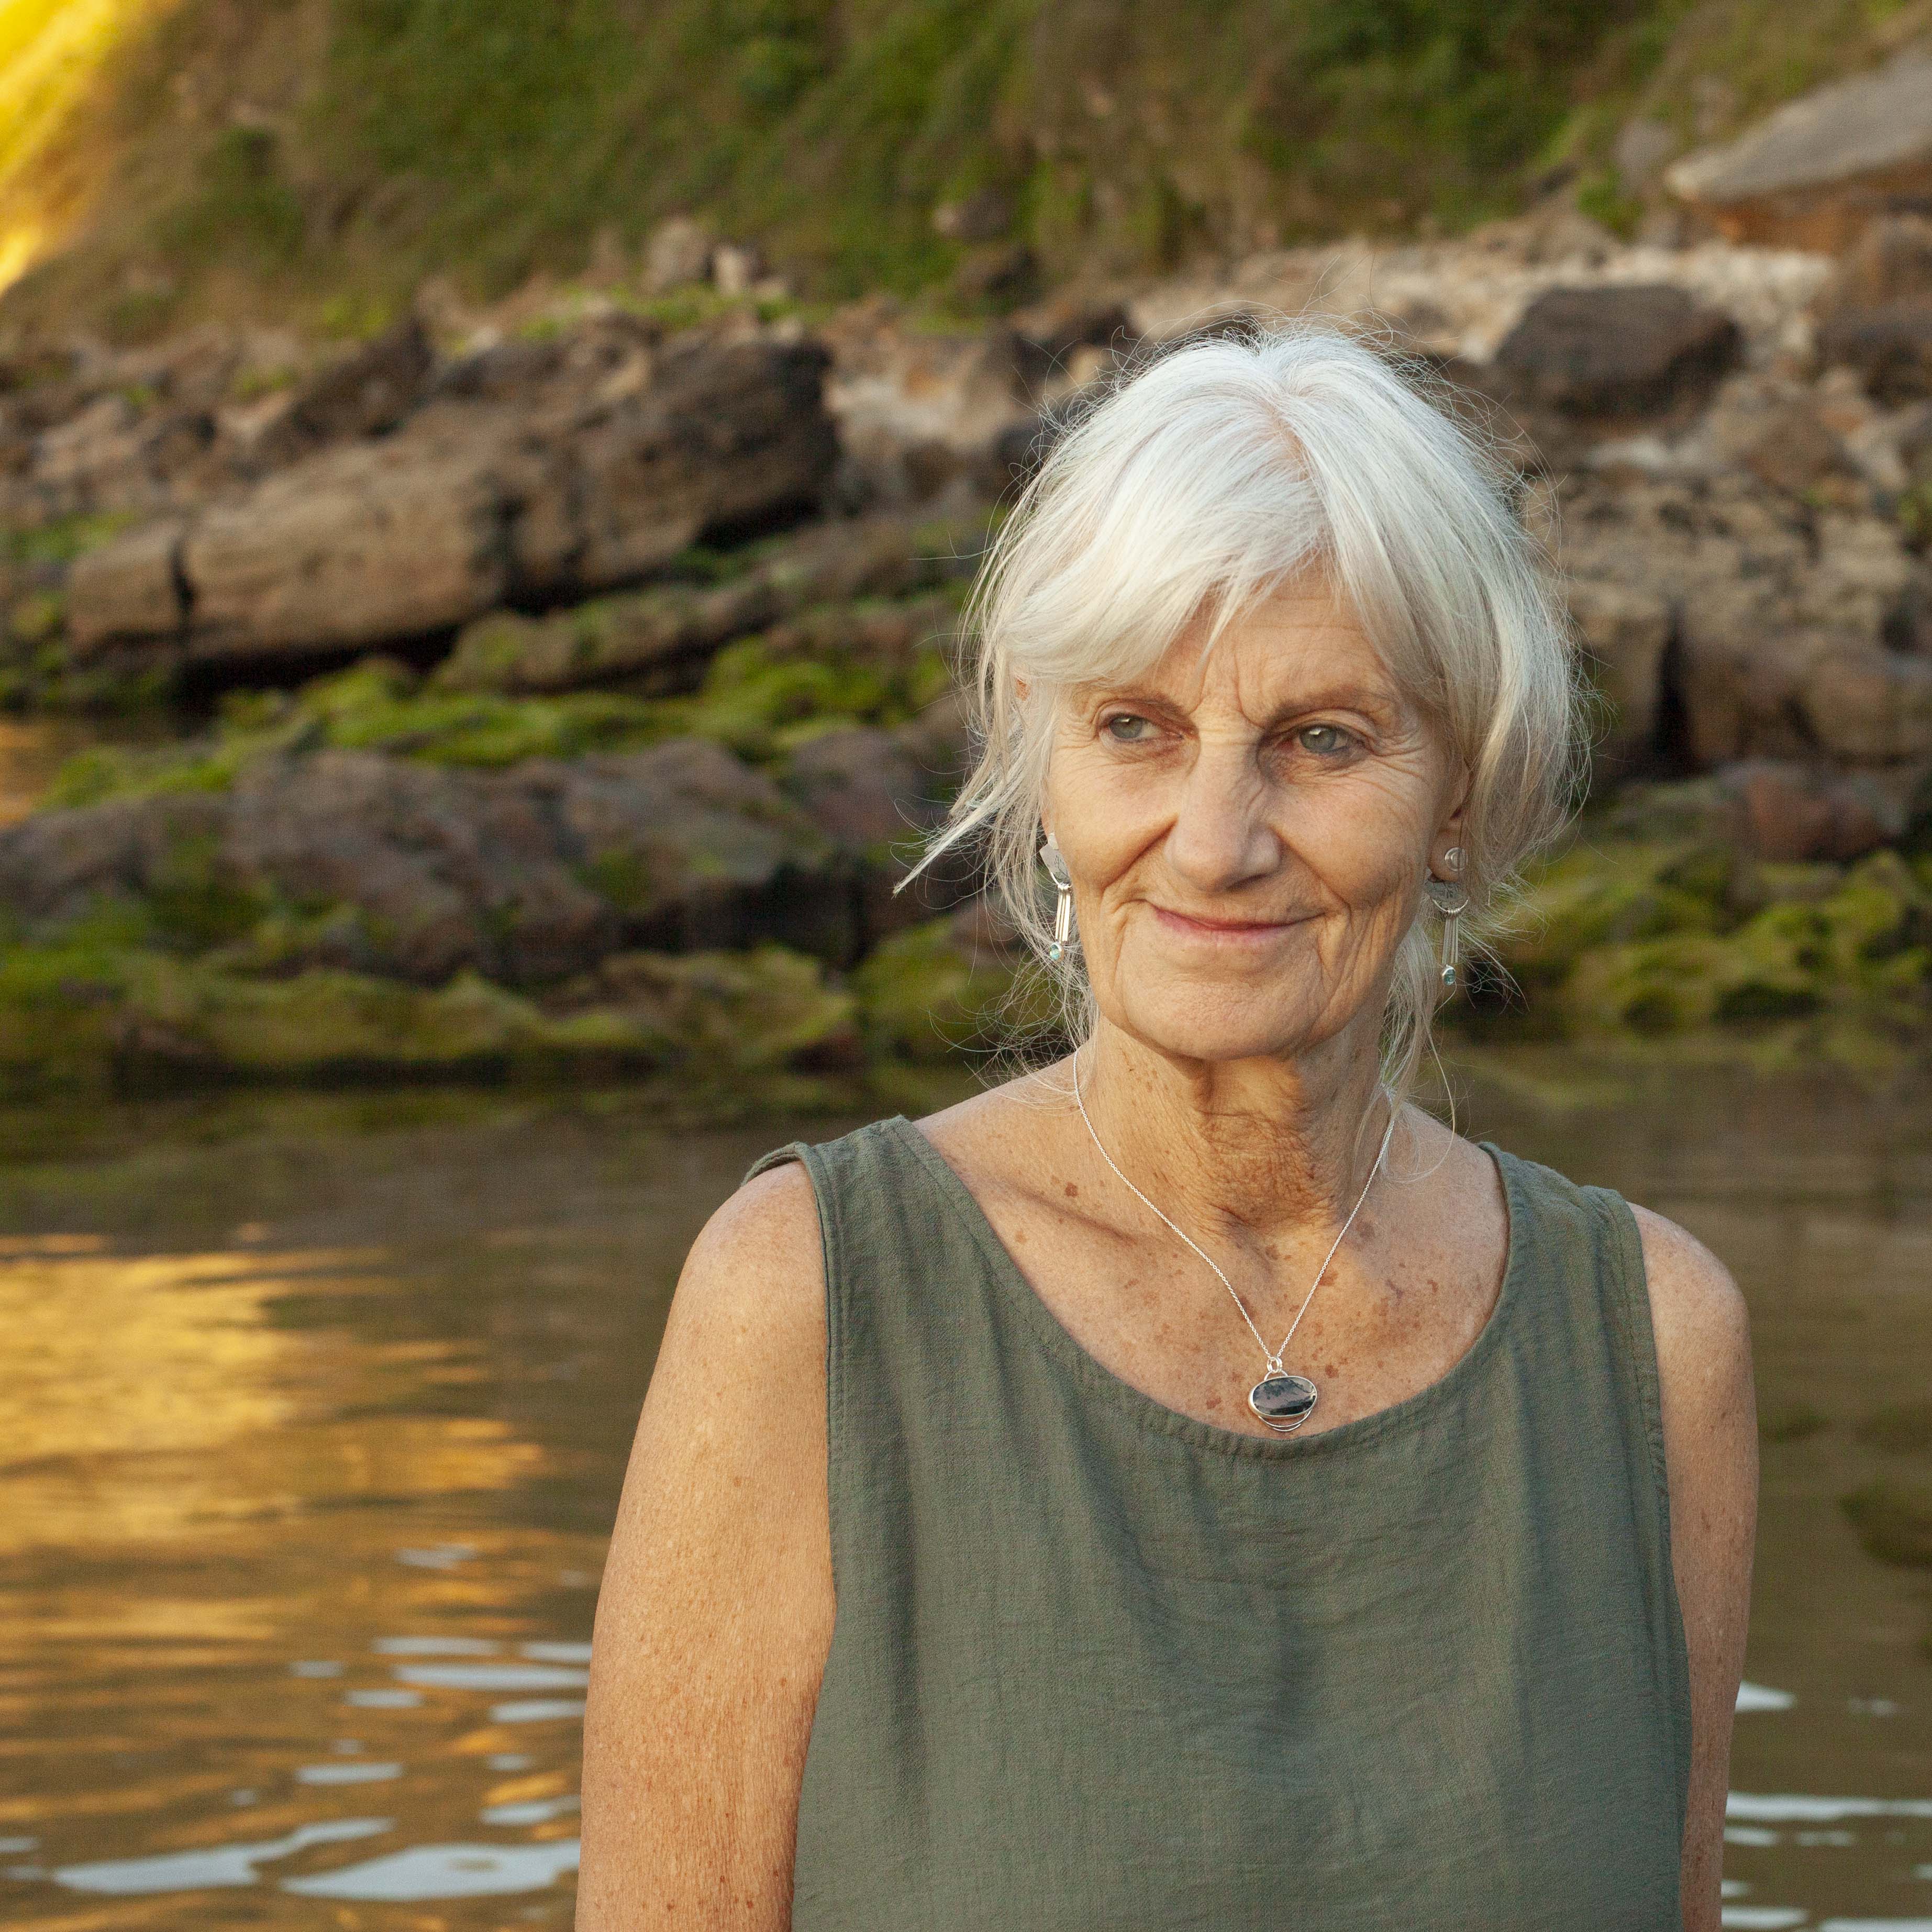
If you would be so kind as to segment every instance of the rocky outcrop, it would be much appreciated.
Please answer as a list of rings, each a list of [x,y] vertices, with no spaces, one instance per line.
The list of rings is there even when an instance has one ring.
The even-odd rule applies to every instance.
[[[692,343],[658,354],[639,339],[587,387],[566,368],[514,388],[508,398],[444,396],[421,409],[391,436],[326,449],[230,499],[188,512],[170,531],[140,528],[80,560],[68,584],[70,646],[79,662],[110,650],[224,662],[339,652],[454,628],[508,598],[556,602],[638,579],[708,533],[740,531],[811,507],[826,485],[836,454],[835,436],[818,400],[824,356],[803,344]]]
[[[1556,287],[1535,298],[1497,350],[1491,374],[1497,387],[1508,399],[1570,418],[1610,418],[1650,417],[1701,403],[1738,357],[1742,341],[1737,326],[1730,316],[1700,304],[1683,289],[1668,284]]]
[[[1705,768],[1751,756],[1822,760],[1852,766],[1889,766],[1932,757],[1932,580],[1893,526],[1871,515],[1816,512],[1744,475],[1690,482],[1578,482],[1563,505],[1563,553],[1585,638],[1606,662],[1626,709],[1618,730],[1627,748],[1662,729],[1661,706],[1673,706],[1683,741],[1667,748]],[[1654,656],[1657,681],[1646,689],[1644,668]]]
[[[466,628],[436,674],[445,689],[527,693],[566,690],[661,674],[675,682],[680,668],[700,662],[724,643],[826,605],[834,610],[851,600],[892,596],[942,580],[956,567],[944,530],[928,531],[922,544],[911,524],[891,515],[824,524],[779,544],[730,580],[709,587],[671,584],[589,602],[540,617],[500,610]],[[938,633],[946,629],[950,608],[918,609],[907,620]],[[848,615],[838,624],[842,644],[865,628],[865,618]]]
[[[1688,155],[1666,171],[1664,179],[1670,190],[1730,241],[1834,251],[1847,246],[1875,213],[1932,194],[1932,55],[1914,49],[1880,70],[1822,88],[1786,104],[1731,143]]]
[[[45,812],[0,833],[0,900],[32,928],[53,930],[105,901],[146,906],[164,924],[187,920],[202,946],[221,941],[256,971],[322,965],[436,985],[467,969],[514,986],[558,981],[628,946],[680,951],[775,938],[838,959],[859,949],[850,866],[805,811],[718,746],[687,739],[638,753],[527,761],[502,772],[460,771],[371,752],[330,751],[269,758],[243,771],[230,791],[119,799],[88,808]]]

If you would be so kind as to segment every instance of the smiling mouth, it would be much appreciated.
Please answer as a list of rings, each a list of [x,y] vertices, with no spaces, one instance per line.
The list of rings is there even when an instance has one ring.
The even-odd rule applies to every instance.
[[[1276,920],[1232,919],[1187,914],[1150,903],[1150,909],[1165,928],[1189,936],[1238,943],[1262,941],[1282,934],[1303,921],[1298,918]]]

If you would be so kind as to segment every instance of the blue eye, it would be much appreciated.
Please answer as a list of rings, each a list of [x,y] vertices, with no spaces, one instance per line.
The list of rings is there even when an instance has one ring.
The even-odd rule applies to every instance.
[[[1142,742],[1154,728],[1150,721],[1144,717],[1132,714],[1119,714],[1108,718],[1102,727],[1107,734],[1116,742],[1124,744]]]
[[[1346,751],[1353,743],[1352,736],[1340,728],[1328,724],[1317,724],[1304,728],[1296,734],[1297,742],[1304,748],[1318,756],[1332,756]]]

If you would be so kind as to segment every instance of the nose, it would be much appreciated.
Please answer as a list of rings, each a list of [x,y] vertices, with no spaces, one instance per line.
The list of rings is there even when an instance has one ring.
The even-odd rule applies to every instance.
[[[1178,880],[1204,897],[1227,893],[1276,870],[1282,860],[1282,844],[1267,814],[1268,788],[1250,745],[1210,740],[1198,744],[1165,844],[1165,856]]]

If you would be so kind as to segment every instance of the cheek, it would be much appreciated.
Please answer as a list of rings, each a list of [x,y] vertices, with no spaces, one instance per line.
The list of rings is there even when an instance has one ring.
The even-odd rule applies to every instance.
[[[1125,767],[1089,743],[1055,747],[1042,802],[1057,842],[1076,875],[1090,884],[1102,885],[1112,880],[1147,844],[1147,827],[1160,814],[1148,776]]]
[[[1310,794],[1288,816],[1288,841],[1298,856],[1339,899],[1354,909],[1369,910],[1412,890],[1424,857],[1428,834],[1427,803],[1420,790],[1376,779],[1359,784],[1342,783]]]

